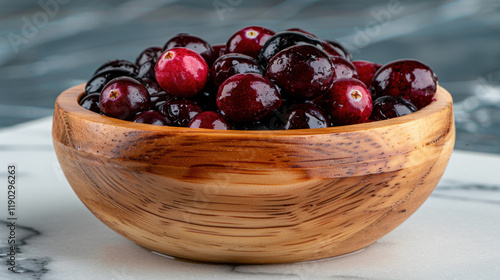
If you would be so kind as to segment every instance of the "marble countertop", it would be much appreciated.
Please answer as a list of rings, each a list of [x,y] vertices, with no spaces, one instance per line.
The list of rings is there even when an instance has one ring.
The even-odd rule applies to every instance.
[[[0,279],[69,279],[73,280],[86,279],[126,280],[137,279],[375,279],[498,279],[500,272],[500,156],[496,155],[454,151],[448,167],[440,183],[432,195],[416,213],[400,226],[374,244],[361,251],[340,257],[318,261],[275,265],[231,265],[198,263],[179,260],[154,254],[136,245],[112,231],[94,217],[77,198],[62,173],[53,150],[51,136],[51,118],[44,118],[0,131],[0,179],[2,183],[0,206],[0,222],[2,226],[0,237]],[[16,167],[16,245],[16,274],[8,270],[10,249],[8,220],[7,193],[8,167],[13,163]]]

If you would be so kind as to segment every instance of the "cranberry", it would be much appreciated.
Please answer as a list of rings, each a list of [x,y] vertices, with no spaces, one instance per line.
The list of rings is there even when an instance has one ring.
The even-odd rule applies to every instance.
[[[332,40],[322,40],[323,44],[329,44],[329,46],[327,47],[325,45],[325,51],[326,49],[327,48],[333,48],[333,50],[337,53],[342,54],[340,55],[348,60],[352,60],[352,56],[346,48],[340,43],[336,41]]]
[[[217,91],[207,87],[194,97],[190,100],[192,100],[201,107],[202,107],[204,111],[217,111],[218,109],[216,102],[216,99]]]
[[[308,44],[313,45],[321,49],[323,49],[321,42],[317,39],[313,37],[303,33],[290,31],[286,31],[277,33],[266,41],[259,54],[258,58],[258,62],[265,68],[266,68],[269,60],[279,52],[289,47],[302,44]]]
[[[189,122],[188,127],[193,128],[201,128],[221,130],[230,130],[231,128],[230,124],[218,113],[209,111],[205,111],[196,115],[193,119]]]
[[[167,103],[173,100],[175,97],[169,94],[168,95],[165,91],[161,91],[159,92],[150,94],[150,108],[157,111],[162,111],[162,107]]]
[[[188,125],[192,118],[204,110],[193,101],[185,99],[176,99],[178,100],[173,100],[164,105],[161,109],[163,114],[171,121],[172,125],[176,126],[185,127]]]
[[[312,33],[309,32],[299,28],[289,28],[291,29],[287,29],[286,31],[290,31],[302,33],[313,37],[316,38],[318,37]]]
[[[242,29],[233,34],[228,40],[226,45],[226,49],[228,53],[237,53],[244,54],[256,59],[267,40],[273,36],[275,32],[266,28],[257,26],[250,26]]]
[[[437,87],[437,78],[430,67],[416,60],[406,59],[391,62],[381,67],[376,73],[373,79],[372,86],[372,91],[375,97],[386,96],[398,96],[408,100],[414,104],[419,109],[423,108],[433,100]]]
[[[341,79],[334,81],[331,88],[328,91],[322,98],[323,108],[325,108],[326,113],[330,115],[331,122],[335,125],[342,125],[362,123],[368,119],[372,111],[372,100],[370,92],[362,82],[356,79],[351,78],[349,79]]]
[[[150,95],[163,91],[162,89],[156,81],[152,79],[146,77],[141,79],[142,84],[145,86],[148,91]]]
[[[158,60],[155,69],[156,79],[162,88],[168,93],[178,97],[192,97],[202,90],[205,86],[207,81],[208,73],[209,68],[205,60],[197,53],[189,49],[183,48],[173,48],[164,52]]]
[[[155,62],[151,61],[148,61],[141,65],[137,76],[139,79],[148,78],[154,80],[156,80],[155,67]]]
[[[180,33],[169,40],[164,46],[163,51],[165,51],[174,48],[186,48],[191,50],[197,53],[203,57],[208,65],[212,65],[213,61],[217,58],[212,47],[209,43],[202,39],[198,37],[188,34],[184,33]]]
[[[323,46],[325,51],[326,52],[330,55],[333,56],[337,56],[341,57],[346,58],[344,53],[340,50],[337,48],[336,48],[328,42],[324,40],[321,40]]]
[[[214,44],[212,46],[214,53],[214,58],[216,59],[225,54],[226,54],[226,44]]]
[[[113,79],[119,77],[125,76],[136,77],[135,74],[131,74],[130,71],[118,68],[112,68],[114,69],[109,69],[101,71],[93,76],[86,84],[85,89],[86,94],[100,93],[106,84]]]
[[[293,46],[283,50],[270,59],[266,72],[266,76],[268,77],[280,87],[284,96],[291,95],[301,99],[312,99],[324,93],[330,86],[334,78],[334,71],[333,66],[328,54],[314,46],[308,44],[304,45]]]
[[[117,60],[112,60],[107,62],[99,67],[95,72],[94,75],[108,70],[119,69],[129,73],[129,74],[134,75],[138,73],[138,66],[135,64],[129,61],[121,59],[115,59]]]
[[[79,103],[82,107],[88,110],[98,113],[100,113],[99,104],[99,100],[100,94],[95,93],[93,94],[87,95],[82,98]]]
[[[388,119],[403,116],[417,111],[417,108],[409,101],[399,97],[389,96],[383,96],[376,99],[373,103],[373,109],[371,114],[370,119],[376,121]]]
[[[263,75],[263,71],[255,59],[246,55],[234,53],[230,53],[222,56],[217,59],[214,63],[210,71],[211,78],[214,85],[217,89],[226,79],[232,76],[237,74],[248,73],[253,73]]]
[[[358,72],[357,74],[356,68],[353,64],[353,63],[346,59],[338,56],[334,57],[332,55],[331,59],[333,66],[335,70],[335,79],[350,78],[358,78]]]
[[[282,101],[280,95],[272,82],[267,78],[257,74],[250,74],[238,74],[227,79],[219,88],[217,96],[217,104],[222,113],[228,120],[238,122],[248,122],[257,121],[263,118],[281,105]]]
[[[284,129],[300,129],[319,128],[323,128],[328,127],[328,118],[322,110],[312,104],[299,104],[292,107],[286,118]]]
[[[359,60],[361,61],[354,61],[352,62],[355,67],[361,81],[366,85],[368,89],[371,89],[372,81],[373,78],[378,69],[382,66],[381,64],[377,64],[369,61],[365,61]]]
[[[157,111],[153,110],[149,110],[141,113],[136,116],[132,121],[138,123],[157,125],[162,126],[166,126],[170,125],[170,122],[168,118],[167,118],[161,113]]]
[[[137,57],[136,61],[136,65],[140,66],[147,62],[151,62],[154,65],[162,53],[162,48],[160,47],[150,47],[146,49]]]
[[[150,99],[147,89],[138,81],[129,77],[120,77],[110,81],[103,89],[100,96],[100,110],[104,115],[125,120],[130,120],[138,113],[149,109]]]

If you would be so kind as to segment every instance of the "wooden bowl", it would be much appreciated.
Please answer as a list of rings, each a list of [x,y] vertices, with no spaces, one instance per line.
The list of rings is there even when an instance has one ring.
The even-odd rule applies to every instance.
[[[146,125],[105,117],[82,108],[77,102],[84,92],[84,84],[66,90],[57,98],[53,122],[53,142],[61,167],[75,192],[92,213],[110,228],[139,245],[168,255],[207,262],[251,263],[276,263],[312,260],[345,254],[368,246],[395,228],[410,216],[429,196],[442,176],[453,149],[455,134],[451,95],[439,86],[435,102],[415,113],[389,120],[333,128],[280,131],[223,131]]]

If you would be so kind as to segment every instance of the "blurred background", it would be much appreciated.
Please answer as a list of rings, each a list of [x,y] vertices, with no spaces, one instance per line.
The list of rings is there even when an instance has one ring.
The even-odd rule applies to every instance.
[[[338,40],[350,50],[354,60],[368,60],[383,64],[400,58],[412,58],[420,60],[430,66],[439,77],[439,83],[454,96],[457,131],[456,149],[500,153],[500,0],[453,0],[447,1],[387,0],[364,1],[290,0],[210,0],[206,1],[146,0],[117,1],[35,0],[12,1],[0,0],[0,128],[51,115],[57,95],[65,89],[87,81],[98,66],[108,60],[119,58],[133,61],[142,50],[150,46],[161,46],[173,36],[182,32],[199,36],[211,43],[224,43],[236,30],[249,25],[261,25],[276,31],[297,27],[313,33],[321,38]]]

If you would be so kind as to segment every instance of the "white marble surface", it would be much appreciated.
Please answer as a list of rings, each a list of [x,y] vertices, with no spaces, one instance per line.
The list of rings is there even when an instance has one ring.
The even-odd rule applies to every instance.
[[[227,265],[196,263],[167,258],[153,254],[127,240],[106,227],[93,216],[78,199],[62,174],[52,147],[50,117],[0,131],[0,220],[2,228],[0,236],[0,279],[86,279],[128,280],[135,279],[371,279],[500,279],[500,156],[455,151],[445,174],[436,190],[421,208],[402,225],[369,247],[359,252],[337,258],[312,262],[276,265]],[[7,206],[7,165],[14,162],[17,167],[17,225],[16,234],[18,249],[16,260],[18,273],[11,273],[6,262],[8,253]]]

